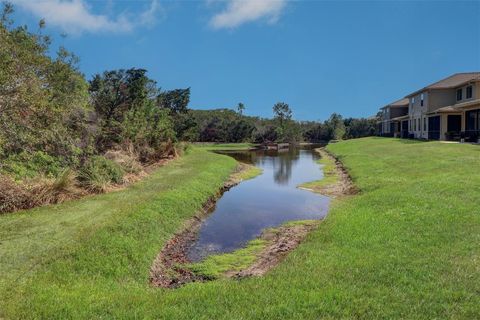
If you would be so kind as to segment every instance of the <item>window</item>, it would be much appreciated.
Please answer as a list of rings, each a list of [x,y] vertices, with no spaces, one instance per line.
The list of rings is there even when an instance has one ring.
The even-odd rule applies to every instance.
[[[468,99],[472,98],[473,94],[473,88],[472,86],[468,86],[467,88],[466,86],[466,99]]]
[[[458,101],[462,100],[462,89],[460,88],[461,89],[457,89],[456,94],[456,100]]]
[[[420,118],[418,118],[417,121],[417,130],[420,131],[421,129]]]
[[[412,97],[411,102],[412,100],[412,106],[415,102],[415,97]]]
[[[424,95],[422,92],[421,96],[420,100],[421,99],[420,105],[423,106],[424,106]]]
[[[466,131],[475,131],[480,130],[480,108],[479,110],[475,110],[469,111],[466,112]]]
[[[423,129],[426,133],[427,129],[427,120],[426,122],[427,118],[423,118],[424,122],[423,126],[424,124],[424,129]]]

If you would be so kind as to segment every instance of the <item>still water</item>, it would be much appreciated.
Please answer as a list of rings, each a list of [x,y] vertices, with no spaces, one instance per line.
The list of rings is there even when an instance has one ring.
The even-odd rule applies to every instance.
[[[230,252],[244,246],[248,241],[258,237],[265,228],[278,226],[288,221],[311,219],[321,219],[327,214],[330,198],[304,190],[298,189],[297,186],[305,182],[321,179],[323,175],[320,167],[316,162],[319,155],[310,147],[299,149],[288,149],[284,151],[260,150],[244,152],[223,152],[240,161],[253,164],[263,169],[263,173],[252,180],[245,181],[224,193],[211,213],[201,226],[197,240],[189,250],[188,256],[191,261],[199,261],[209,255]]]

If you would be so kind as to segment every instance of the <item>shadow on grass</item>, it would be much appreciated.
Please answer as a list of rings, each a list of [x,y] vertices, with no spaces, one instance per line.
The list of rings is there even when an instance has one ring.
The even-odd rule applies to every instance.
[[[398,138],[397,141],[403,144],[416,144],[420,143],[435,142],[433,141],[426,140],[414,139],[402,139]]]
[[[430,142],[427,140],[412,139],[408,139],[389,137],[384,137],[376,136],[374,137],[369,137],[369,139],[378,140],[388,140],[397,141],[404,144],[413,144],[425,142]]]

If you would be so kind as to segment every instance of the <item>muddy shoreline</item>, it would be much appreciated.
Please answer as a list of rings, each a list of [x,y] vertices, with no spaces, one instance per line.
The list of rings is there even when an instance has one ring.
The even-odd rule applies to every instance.
[[[245,269],[237,272],[228,272],[223,275],[226,277],[240,279],[246,277],[257,276],[261,276],[265,274],[279,263],[306,238],[306,236],[320,224],[321,220],[313,220],[311,221],[302,221],[302,223],[291,225],[289,224],[278,227],[265,230],[259,238],[259,239],[268,241],[268,244],[258,255],[255,262],[252,265]]]

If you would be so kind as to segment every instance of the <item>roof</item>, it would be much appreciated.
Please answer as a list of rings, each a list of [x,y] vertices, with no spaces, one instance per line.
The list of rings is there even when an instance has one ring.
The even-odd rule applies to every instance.
[[[441,113],[459,112],[461,111],[454,106],[447,106],[438,109],[430,113],[430,114]]]
[[[422,91],[434,89],[445,89],[454,88],[470,82],[476,81],[480,81],[480,72],[469,72],[467,73],[457,73],[450,76],[427,86],[408,95],[407,97],[414,95]]]
[[[405,107],[409,105],[409,99],[407,98],[403,98],[399,100],[398,100],[387,105],[381,108],[382,109],[389,107],[392,108]]]
[[[409,100],[408,98],[405,98],[398,100],[388,105],[391,107],[401,107],[408,106],[409,102]]]
[[[401,116],[394,118],[390,119],[390,121],[399,121],[409,119],[409,115],[403,115],[405,116]]]
[[[465,108],[467,108],[478,105],[480,108],[480,99],[477,99],[473,100],[457,104],[440,108],[434,111],[428,114],[445,113],[460,112]]]

